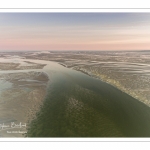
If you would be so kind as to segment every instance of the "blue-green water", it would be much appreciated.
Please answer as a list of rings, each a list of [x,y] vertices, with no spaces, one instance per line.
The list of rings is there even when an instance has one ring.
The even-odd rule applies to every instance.
[[[37,117],[30,125],[27,136],[32,137],[150,137],[150,108],[144,104],[135,99],[112,86],[99,80],[77,71],[70,69],[64,67],[58,64],[53,62],[49,62],[47,66],[43,70],[48,74],[50,79],[47,91],[47,95],[39,113],[37,113]]]

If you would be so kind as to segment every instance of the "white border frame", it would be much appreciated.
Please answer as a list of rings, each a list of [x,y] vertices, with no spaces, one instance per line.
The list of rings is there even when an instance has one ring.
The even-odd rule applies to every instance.
[[[150,13],[150,8],[145,8],[147,9],[141,8],[143,9],[136,8],[138,9],[134,8],[130,9],[126,8],[120,9],[122,8],[113,8],[109,9],[101,8],[86,8],[82,9],[78,8],[57,8],[40,8],[42,9],[36,8],[31,9],[29,8],[22,8],[24,9],[18,8],[9,8],[11,9],[0,8],[0,13],[49,13],[66,13],[83,13],[96,13],[100,12],[117,13]],[[43,137],[44,138],[0,138],[0,142],[150,142],[150,137],[144,138],[107,138],[86,138],[50,138],[52,137],[47,138]]]

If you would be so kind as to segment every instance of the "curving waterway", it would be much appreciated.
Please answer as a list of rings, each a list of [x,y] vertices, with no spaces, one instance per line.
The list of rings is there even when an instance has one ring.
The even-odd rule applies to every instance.
[[[48,65],[44,67],[43,71],[47,73],[50,79],[48,88],[47,89],[47,95],[41,110],[37,115],[37,119],[32,122],[28,131],[28,136],[33,137],[150,137],[150,108],[141,102],[128,95],[114,87],[106,83],[82,73],[62,66],[55,62],[34,60],[34,62],[46,63]]]
[[[55,62],[46,61],[38,60],[28,60],[29,61],[37,63],[48,64],[42,69],[32,69],[32,71],[42,71],[46,73],[49,77],[49,81],[47,89],[47,94],[43,105],[39,113],[37,113],[37,117],[30,125],[27,136],[30,137],[150,137],[150,108],[141,102],[128,95],[114,87],[98,79],[89,76],[83,73],[65,67]],[[21,72],[28,71],[30,70],[16,70],[12,72]],[[13,71],[1,71],[1,73],[7,73]],[[24,61],[26,59],[17,59],[20,61]]]

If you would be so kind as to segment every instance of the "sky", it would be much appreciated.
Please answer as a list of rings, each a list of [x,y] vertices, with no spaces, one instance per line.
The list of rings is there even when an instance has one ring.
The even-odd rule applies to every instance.
[[[150,13],[0,13],[0,51],[19,50],[68,50],[150,50]]]

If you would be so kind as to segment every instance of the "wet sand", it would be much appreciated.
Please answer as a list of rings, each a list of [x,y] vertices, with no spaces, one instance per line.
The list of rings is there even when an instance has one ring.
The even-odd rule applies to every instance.
[[[5,63],[0,62],[0,70],[19,70],[34,69],[41,69],[47,64],[40,64],[32,63],[28,61],[23,61],[27,64],[23,65],[19,63],[9,63],[5,62]]]
[[[39,62],[48,64],[43,70],[50,75],[51,79],[50,85],[47,89],[46,99],[39,104],[40,95],[44,97],[41,93],[38,95],[42,89],[41,82],[45,84],[47,80],[43,81],[44,77],[41,77],[38,73],[33,71],[29,73],[29,71],[16,74],[2,75],[1,79],[11,83],[8,89],[4,88],[7,94],[3,93],[9,101],[5,108],[3,116],[9,111],[9,115],[5,116],[11,116],[11,118],[7,118],[6,122],[14,121],[11,115],[12,114],[10,103],[13,107],[14,102],[18,100],[14,96],[21,94],[19,98],[26,102],[22,106],[20,102],[16,103],[16,108],[20,112],[26,112],[22,116],[26,114],[30,115],[23,118],[28,121],[30,125],[27,136],[30,137],[150,137],[150,126],[149,128],[150,121],[149,117],[150,115],[150,111],[149,107],[130,96],[110,85],[95,78],[90,77],[78,71],[74,71],[75,67],[83,68],[83,72],[85,73],[87,68],[89,75],[92,75],[92,68],[97,71],[94,67],[100,62],[94,61],[91,62],[83,60],[78,60],[76,61],[71,58],[69,62],[67,56],[73,54],[66,54],[65,62],[60,59],[60,54],[57,54],[58,58],[56,59],[53,57],[52,59],[61,63],[70,68],[63,67],[57,63],[37,60],[32,62]],[[51,59],[48,54],[42,54],[42,59]],[[11,95],[12,85],[18,87],[15,88]],[[80,54],[78,57],[75,53],[74,58],[82,58]],[[41,53],[39,56],[35,55],[36,59],[41,58]],[[104,66],[110,70],[111,66]],[[37,113],[35,118],[33,109]],[[31,111],[26,109],[32,106]],[[40,105],[35,106],[35,102]],[[17,118],[20,116],[15,113]],[[20,91],[15,91],[17,88]],[[90,69],[91,63],[93,65]],[[7,117],[4,117],[3,121]],[[11,103],[11,98],[13,102]],[[33,113],[33,116],[30,118]]]
[[[114,86],[133,97],[144,103],[148,106],[150,106],[150,55],[150,51],[124,51],[120,52],[116,51],[108,51],[102,52],[104,51],[81,51],[77,52],[73,51],[68,52],[63,51],[65,52],[52,52],[49,54],[45,54],[43,53],[32,56],[33,55],[22,55],[23,57],[37,59],[53,61],[57,62],[63,66],[77,70],[106,82]]]
[[[28,131],[28,137],[149,137],[150,135],[150,108],[141,102],[128,95],[114,87],[100,80],[86,75],[80,72],[73,69],[67,68],[62,66],[57,63],[49,62],[49,71],[51,75],[51,80],[50,85],[48,89],[47,95],[42,108],[37,118],[33,120]]]
[[[41,69],[46,65],[44,64],[37,64],[32,62],[26,61],[24,62],[28,64],[31,66],[25,66],[27,65],[21,66],[21,64],[19,63],[0,63],[0,69],[5,71],[2,72],[4,73],[0,73],[0,82],[1,86],[0,91],[0,137],[25,137],[28,127],[31,121],[36,118],[36,114],[39,112],[45,98],[47,89],[47,84],[49,80],[49,78],[46,73],[41,72],[41,70],[37,71],[32,71],[34,69]],[[25,125],[25,127],[19,128],[12,128],[8,129],[4,127],[2,130],[2,125],[6,125],[11,126],[12,123],[17,124],[23,123],[21,124]],[[31,71],[22,72],[15,72],[15,70],[25,70],[27,69],[31,69]],[[10,69],[12,73],[7,73]],[[10,132],[14,132],[15,133],[10,133]]]

